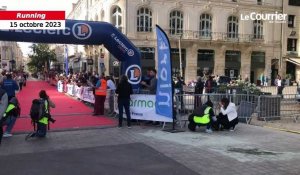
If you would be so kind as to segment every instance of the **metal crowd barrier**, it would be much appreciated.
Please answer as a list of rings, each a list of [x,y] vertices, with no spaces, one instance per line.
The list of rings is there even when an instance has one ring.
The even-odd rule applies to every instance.
[[[229,87],[217,86],[219,87],[211,88],[211,92],[214,93],[221,93],[221,94],[225,93],[232,94],[232,93],[241,94],[243,93],[243,88],[239,87]],[[277,87],[275,86],[258,86],[258,87],[262,92],[266,93],[270,93],[273,95],[277,95]],[[283,90],[283,94],[296,94],[297,92],[297,86],[285,86]],[[195,92],[195,87],[185,86],[183,86],[183,92],[189,94],[194,94]],[[203,93],[207,92],[205,88],[203,89]]]
[[[281,99],[280,108],[280,116],[283,120],[285,118],[289,118],[293,119],[294,122],[297,122],[299,117],[300,117],[300,102],[299,104],[300,99],[298,94],[284,94]]]
[[[217,116],[220,112],[220,107],[219,103],[223,97],[227,98],[236,105],[238,116],[240,121],[245,123],[250,124],[252,118],[257,116],[257,120],[266,121],[279,120],[285,118],[292,118],[296,123],[300,114],[300,105],[297,98],[297,95],[293,94],[290,95],[286,94],[282,96],[278,95],[261,95],[239,94],[213,94],[176,94],[174,97],[174,103],[177,115],[176,114],[177,118],[182,128],[188,120],[188,116],[193,113],[196,113],[200,106],[210,100],[214,105],[213,110]]]
[[[260,91],[270,93],[273,95],[277,95],[277,87],[275,86],[264,86],[259,88],[262,90]],[[283,90],[283,94],[296,94],[297,92],[297,86],[285,86]]]
[[[254,113],[258,103],[258,96],[256,95],[238,94],[176,94],[175,97],[175,103],[178,120],[179,121],[181,126],[183,126],[182,122],[186,123],[188,119],[188,116],[193,113],[197,113],[197,111],[201,105],[206,103],[209,99],[213,104],[213,109],[216,116],[220,113],[220,106],[219,104],[222,98],[227,98],[237,106],[237,111],[241,122],[249,123],[251,120],[251,118]]]

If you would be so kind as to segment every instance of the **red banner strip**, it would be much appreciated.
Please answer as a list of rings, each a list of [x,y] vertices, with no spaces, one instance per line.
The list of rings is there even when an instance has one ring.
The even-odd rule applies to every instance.
[[[65,11],[0,11],[0,20],[65,20]]]

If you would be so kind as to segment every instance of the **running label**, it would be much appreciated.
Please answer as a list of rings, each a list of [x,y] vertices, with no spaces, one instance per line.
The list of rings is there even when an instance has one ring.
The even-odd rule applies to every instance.
[[[65,29],[65,11],[0,11],[0,29],[34,29],[50,30],[53,29]]]

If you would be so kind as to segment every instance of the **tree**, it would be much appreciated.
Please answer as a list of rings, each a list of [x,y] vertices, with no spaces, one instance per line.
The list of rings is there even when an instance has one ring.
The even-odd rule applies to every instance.
[[[30,49],[32,49],[32,53],[34,54],[29,55],[30,61],[27,65],[28,65],[30,71],[33,72],[44,71],[45,65],[48,70],[50,67],[50,62],[52,61],[56,61],[56,55],[54,50],[50,50],[49,45],[45,44],[34,44],[30,46]]]

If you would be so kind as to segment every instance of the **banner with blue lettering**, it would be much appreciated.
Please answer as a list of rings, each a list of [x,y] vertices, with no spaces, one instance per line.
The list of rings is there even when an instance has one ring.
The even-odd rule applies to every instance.
[[[157,43],[158,61],[158,68],[157,75],[158,79],[157,81],[156,102],[156,113],[165,116],[169,118],[173,118],[173,103],[172,84],[171,65],[170,50],[170,46],[168,38],[164,31],[157,25],[156,26]]]
[[[141,79],[140,54],[138,50],[128,38],[118,29],[109,23],[103,22],[82,21],[76,20],[66,20],[65,26],[66,26],[64,30],[0,30],[0,40],[5,41],[13,41],[43,43],[73,44],[90,45],[99,45],[103,44],[110,53],[116,58],[123,63],[122,73],[127,75],[130,83],[132,84],[134,89],[138,89]]]

